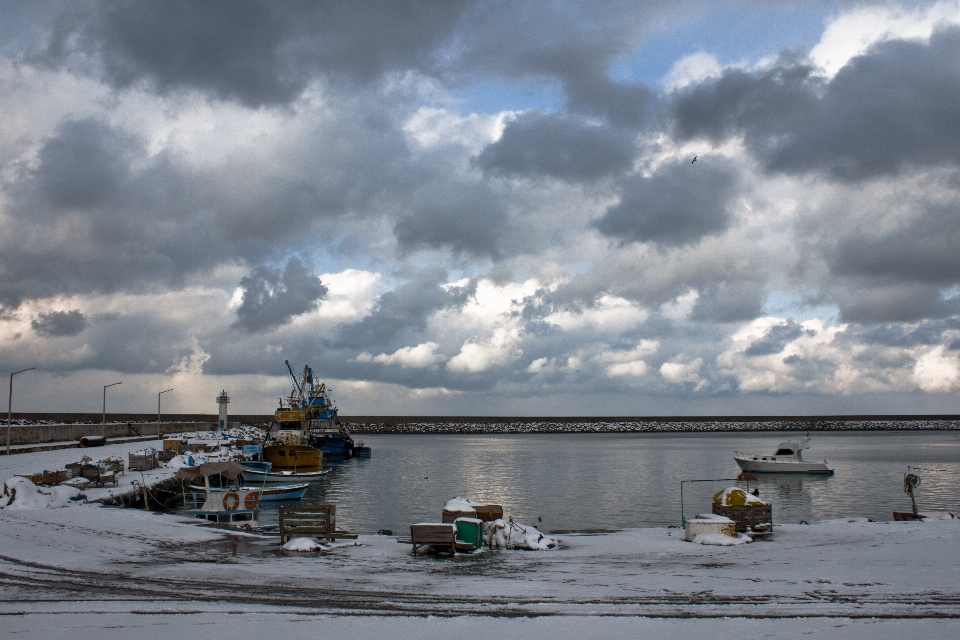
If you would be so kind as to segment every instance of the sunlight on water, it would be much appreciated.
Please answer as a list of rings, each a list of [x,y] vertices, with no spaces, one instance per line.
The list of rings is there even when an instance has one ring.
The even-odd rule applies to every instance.
[[[374,452],[373,457],[330,464],[330,481],[312,489],[305,500],[337,503],[339,526],[365,534],[385,528],[405,534],[412,522],[439,521],[443,503],[451,497],[461,496],[503,504],[505,513],[521,523],[536,524],[539,516],[546,531],[591,531],[680,524],[680,480],[708,478],[735,478],[739,470],[732,458],[734,450],[770,453],[780,440],[796,439],[798,433],[765,433],[439,435],[363,436]],[[762,474],[749,486],[773,504],[774,521],[785,523],[854,517],[890,520],[892,511],[910,511],[910,500],[902,491],[902,480],[909,464],[917,468],[923,482],[916,492],[919,510],[960,512],[960,432],[814,432],[805,459],[827,459],[837,472],[831,477]],[[710,496],[734,481],[684,485],[684,512],[687,517],[710,510]],[[276,521],[276,507],[264,505],[263,522]]]

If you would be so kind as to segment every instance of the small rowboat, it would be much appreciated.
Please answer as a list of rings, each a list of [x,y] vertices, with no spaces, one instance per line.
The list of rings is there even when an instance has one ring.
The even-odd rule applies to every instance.
[[[272,485],[261,487],[255,487],[248,485],[243,485],[242,488],[251,492],[259,493],[259,502],[290,500],[298,500],[304,496],[310,485],[304,482],[303,484],[281,485]],[[190,485],[190,490],[196,498],[201,499],[206,497],[206,486]]]
[[[324,480],[329,473],[329,469],[314,471],[301,472],[287,471],[272,471],[266,472],[249,469],[244,469],[241,474],[242,480],[247,486],[257,486],[265,484],[282,484],[318,482]]]

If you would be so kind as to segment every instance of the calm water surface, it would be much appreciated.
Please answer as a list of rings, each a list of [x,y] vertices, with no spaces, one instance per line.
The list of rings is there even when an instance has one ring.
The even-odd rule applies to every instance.
[[[407,533],[412,522],[439,521],[444,501],[459,496],[498,503],[517,521],[535,525],[540,516],[543,531],[592,531],[680,524],[680,480],[734,477],[740,472],[732,457],[735,450],[771,453],[779,441],[798,438],[798,433],[756,433],[432,435],[361,436],[373,449],[373,458],[330,463],[330,481],[312,488],[305,500],[335,502],[339,527],[367,534],[384,528]],[[908,464],[918,469],[923,482],[916,492],[919,510],[960,513],[960,431],[914,432],[815,432],[804,458],[814,460],[826,458],[837,471],[829,477],[761,474],[749,486],[772,504],[775,522],[789,523],[851,517],[891,520],[891,511],[910,511],[910,500],[901,487]],[[710,495],[734,482],[684,484],[684,512],[687,517],[710,510]],[[276,521],[276,506],[264,507],[261,522]]]

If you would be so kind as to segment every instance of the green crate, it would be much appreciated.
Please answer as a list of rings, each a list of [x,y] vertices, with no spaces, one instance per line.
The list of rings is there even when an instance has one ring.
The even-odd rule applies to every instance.
[[[461,517],[456,519],[454,523],[457,529],[456,540],[460,542],[473,545],[475,548],[480,549],[483,543],[483,523],[481,519]]]

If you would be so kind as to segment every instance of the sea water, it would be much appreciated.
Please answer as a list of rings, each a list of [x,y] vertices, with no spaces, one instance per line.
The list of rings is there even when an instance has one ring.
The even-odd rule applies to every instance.
[[[405,535],[411,523],[440,521],[443,504],[455,495],[502,505],[506,516],[549,532],[589,532],[681,524],[681,507],[686,518],[711,510],[711,496],[729,485],[747,486],[735,479],[740,470],[733,459],[734,450],[771,454],[779,442],[804,436],[800,432],[667,433],[659,434],[366,435],[359,437],[374,449],[372,457],[328,463],[329,481],[311,488],[304,501],[336,503],[338,527],[367,534],[386,529]],[[903,477],[909,468],[923,479],[915,494],[920,512],[960,512],[960,431],[881,431],[873,432],[812,432],[810,449],[803,452],[805,460],[827,460],[836,471],[832,476],[760,474],[748,486],[773,506],[774,522],[793,523],[848,518],[892,519],[892,511],[911,511],[910,498],[903,491]],[[261,522],[276,522],[277,503],[264,503]],[[712,482],[684,483],[681,506],[681,481],[706,479]]]

